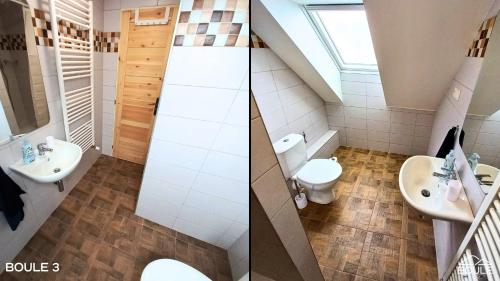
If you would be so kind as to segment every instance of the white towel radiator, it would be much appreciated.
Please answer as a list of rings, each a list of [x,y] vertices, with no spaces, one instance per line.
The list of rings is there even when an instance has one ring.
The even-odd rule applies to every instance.
[[[93,2],[86,0],[49,0],[53,36],[63,116],[66,135],[66,140],[80,146],[84,152],[95,145],[94,110],[94,73],[93,69],[94,63],[93,55],[94,49],[93,18]],[[83,33],[88,32],[88,38],[65,32],[69,30],[74,32],[79,31]],[[62,33],[59,26],[61,22],[64,27]]]
[[[497,177],[489,192],[485,198],[478,211],[473,222],[445,274],[443,280],[450,281],[460,281],[462,280],[473,281],[482,280],[478,277],[482,277],[490,281],[500,281],[500,191],[500,177]],[[472,255],[470,246],[474,244],[469,242],[475,242],[479,256]]]

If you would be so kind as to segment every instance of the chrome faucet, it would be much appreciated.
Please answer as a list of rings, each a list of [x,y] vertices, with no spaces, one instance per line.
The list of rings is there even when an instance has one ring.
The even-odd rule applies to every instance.
[[[440,168],[445,173],[443,174],[437,172],[433,172],[433,176],[446,180],[447,183],[450,180],[456,180],[455,167],[455,159],[452,155],[449,159],[447,155],[447,161],[445,161],[444,166]]]
[[[46,151],[50,152],[54,150],[50,148],[48,148],[46,143],[39,143],[37,146],[37,148],[39,152],[39,156],[44,156]]]

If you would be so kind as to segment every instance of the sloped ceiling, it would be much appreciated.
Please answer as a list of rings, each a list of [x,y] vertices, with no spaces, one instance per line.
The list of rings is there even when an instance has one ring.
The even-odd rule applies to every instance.
[[[388,106],[435,110],[463,61],[468,47],[474,37],[479,26],[492,5],[493,0],[365,0],[364,2],[386,101]]]
[[[258,36],[262,38],[265,43],[324,100],[328,102],[341,102],[341,90],[340,73],[324,46],[321,42],[308,20],[302,9],[302,5],[292,0],[251,0],[251,29],[256,32]]]

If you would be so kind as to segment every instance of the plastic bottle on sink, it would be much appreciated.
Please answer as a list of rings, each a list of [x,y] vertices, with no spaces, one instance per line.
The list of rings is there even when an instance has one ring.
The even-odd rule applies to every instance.
[[[462,186],[462,184],[457,180],[449,180],[447,184],[445,195],[448,201],[454,202],[459,198]]]

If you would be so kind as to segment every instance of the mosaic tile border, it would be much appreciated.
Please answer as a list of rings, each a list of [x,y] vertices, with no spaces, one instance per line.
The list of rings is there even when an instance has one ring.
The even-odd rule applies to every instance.
[[[484,57],[491,34],[496,20],[496,15],[483,21],[479,29],[476,37],[469,48],[467,53],[467,57]]]
[[[120,32],[104,32],[96,30],[94,30],[94,41],[95,51],[99,52],[114,53],[112,52],[117,53],[118,51],[119,40],[120,36]]]
[[[267,44],[253,31],[251,31],[250,44],[250,48],[269,48]]]
[[[0,50],[26,50],[27,48],[26,43],[26,39],[25,34],[0,34]]]
[[[249,0],[193,0],[192,3],[187,0],[188,4],[181,5],[181,9],[174,39],[174,46],[200,46],[223,47],[249,47]]]
[[[32,9],[32,21],[35,33],[35,41],[37,45],[44,46],[53,47],[53,42],[52,25],[50,21],[50,13],[39,9]],[[94,30],[94,50],[97,52],[118,52],[118,45],[120,36],[120,32],[105,32]],[[84,30],[79,30],[77,26],[71,23],[60,21],[58,24],[59,31],[74,38],[87,40],[89,33]]]

